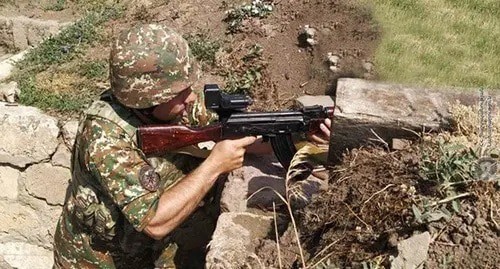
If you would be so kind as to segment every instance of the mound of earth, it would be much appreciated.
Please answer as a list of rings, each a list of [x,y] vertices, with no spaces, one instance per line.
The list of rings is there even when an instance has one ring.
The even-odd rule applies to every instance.
[[[417,147],[410,147],[403,150],[388,152],[380,148],[365,148],[353,150],[343,158],[342,163],[336,166],[330,182],[329,190],[315,197],[308,206],[298,212],[295,217],[306,264],[311,268],[368,268],[391,268],[391,262],[398,254],[398,243],[415,235],[428,231],[431,235],[428,258],[423,265],[426,268],[440,268],[444,265],[448,268],[495,268],[500,262],[500,257],[497,253],[500,242],[500,217],[498,205],[500,201],[499,187],[496,182],[477,181],[464,186],[463,193],[471,193],[466,199],[461,200],[460,211],[449,218],[443,217],[430,222],[418,222],[411,206],[425,200],[434,201],[438,195],[436,185],[422,179],[419,173],[419,153]],[[281,257],[282,268],[302,268],[302,262],[294,228],[290,225],[279,239],[280,245],[279,253],[274,238],[263,240],[256,252],[266,267],[280,268],[278,257]],[[320,267],[328,264],[335,267]]]

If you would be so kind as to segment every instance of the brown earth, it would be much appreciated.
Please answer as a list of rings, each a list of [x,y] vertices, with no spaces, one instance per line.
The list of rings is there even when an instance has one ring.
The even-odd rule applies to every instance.
[[[315,197],[310,204],[295,215],[306,264],[310,268],[325,268],[325,263],[337,266],[332,268],[381,268],[390,268],[390,256],[398,256],[397,246],[399,241],[406,239],[414,234],[429,231],[432,237],[428,258],[423,268],[498,268],[500,257],[497,253],[500,242],[500,217],[498,205],[500,198],[498,183],[480,181],[471,183],[460,188],[463,193],[472,193],[469,197],[460,201],[460,211],[456,214],[450,213],[451,217],[423,223],[417,221],[412,210],[412,204],[421,205],[423,201],[437,201],[439,197],[437,186],[421,179],[418,168],[420,160],[418,147],[414,146],[402,150],[389,152],[380,148],[367,148],[355,149],[345,155],[341,163],[335,166],[330,182],[329,190]],[[290,224],[280,239],[280,253],[278,253],[274,236],[261,241],[257,253],[265,265],[271,268],[280,268],[277,257],[281,256],[282,268],[303,268],[294,230]]]
[[[351,150],[334,169],[329,189],[296,215],[302,246],[308,266],[328,259],[342,268],[351,266],[359,268],[368,260],[383,267],[389,267],[389,255],[397,255],[396,244],[401,240],[407,238],[417,231],[430,231],[434,240],[431,244],[426,268],[495,268],[500,262],[499,250],[500,220],[499,208],[500,198],[497,187],[490,183],[480,182],[465,187],[464,191],[470,191],[473,195],[461,201],[462,211],[449,219],[420,225],[415,220],[410,206],[425,198],[437,197],[435,187],[422,181],[418,173],[418,154],[413,147],[402,151],[389,152],[376,148]],[[252,89],[251,93],[257,100],[257,109],[275,109],[289,106],[296,97],[306,94],[334,94],[337,77],[362,77],[376,80],[376,72],[363,64],[371,61],[381,33],[369,10],[351,0],[274,0],[274,10],[268,18],[246,20],[241,33],[227,34],[227,25],[223,20],[227,9],[243,1],[199,0],[144,1],[138,0],[136,6],[129,9],[123,18],[108,23],[105,28],[109,36],[138,22],[160,22],[171,26],[183,34],[206,33],[210,39],[220,41],[222,45],[216,65],[205,67],[206,76],[203,82],[225,84],[220,70],[240,70],[245,67],[241,59],[252,45],[259,44],[262,48],[262,55],[257,63],[263,65],[261,81]],[[60,11],[47,10],[47,5],[57,2],[53,0],[37,2],[21,0],[0,4],[0,16],[24,15],[32,18],[70,21],[80,17],[82,13],[75,1],[68,1],[64,9]],[[297,268],[301,266],[297,244],[293,230],[287,229],[280,238],[283,268]],[[278,268],[276,241],[271,238],[262,241],[257,253],[266,266]],[[317,45],[307,47],[300,38],[301,29],[306,25],[315,28]],[[86,58],[106,60],[109,53],[108,46],[98,46],[88,51]],[[329,68],[325,57],[329,52],[340,56],[340,70],[334,73]]]

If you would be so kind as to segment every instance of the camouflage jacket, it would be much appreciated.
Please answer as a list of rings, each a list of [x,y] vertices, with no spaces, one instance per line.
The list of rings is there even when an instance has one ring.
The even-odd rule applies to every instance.
[[[141,121],[128,109],[115,102],[103,101],[95,101],[88,110],[80,123],[72,155],[72,179],[68,196],[56,230],[54,246],[55,250],[55,267],[70,268],[137,268],[149,268],[160,255],[167,260],[175,251],[169,250],[169,237],[158,242],[141,233],[155,214],[161,194],[174,185],[178,180],[198,166],[202,159],[183,154],[168,154],[161,157],[147,158],[137,146],[135,132]],[[199,118],[206,124],[216,117],[203,109],[203,96],[199,95],[198,101],[189,110],[189,118],[181,120],[185,124],[201,125]]]

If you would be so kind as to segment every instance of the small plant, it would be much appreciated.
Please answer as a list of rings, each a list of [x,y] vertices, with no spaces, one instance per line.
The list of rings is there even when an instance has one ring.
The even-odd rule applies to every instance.
[[[437,140],[437,147],[435,150],[425,150],[422,157],[421,170],[425,178],[429,180],[434,181],[442,185],[447,186],[452,183],[466,182],[475,178],[475,166],[478,156],[474,150],[461,144],[450,143],[441,137]]]
[[[225,91],[231,93],[250,93],[251,89],[258,84],[262,82],[262,74],[265,68],[265,65],[262,59],[262,47],[256,43],[255,45],[251,46],[247,54],[244,55],[240,60],[239,69],[230,69],[223,74],[226,78],[226,86]]]
[[[194,56],[198,61],[211,65],[215,65],[216,54],[218,50],[219,50],[221,46],[220,42],[211,40],[210,39],[207,33],[198,33],[194,34],[185,35],[184,37],[188,42],[191,50]]]
[[[107,78],[108,70],[108,66],[107,62],[103,61],[90,61],[88,62],[84,62],[79,65],[78,72],[80,75],[89,79],[102,79],[100,80]]]
[[[244,4],[236,8],[231,9],[226,12],[226,16],[224,21],[228,23],[228,32],[232,33],[240,32],[243,21],[251,17],[264,18],[268,16],[273,10],[273,6],[270,1],[253,0],[251,4]]]

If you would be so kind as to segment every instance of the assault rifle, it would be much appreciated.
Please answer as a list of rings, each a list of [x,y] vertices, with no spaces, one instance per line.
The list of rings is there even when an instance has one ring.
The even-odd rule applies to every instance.
[[[161,124],[139,126],[137,135],[139,146],[145,154],[159,154],[207,141],[219,141],[225,139],[261,135],[265,141],[270,141],[276,157],[284,167],[288,168],[296,150],[291,134],[296,133],[314,133],[321,132],[320,125],[325,119],[333,117],[334,107],[325,107],[318,105],[303,107],[299,109],[273,112],[245,112],[246,108],[254,101],[249,97],[244,95],[228,94],[222,93],[216,84],[208,84],[204,86],[205,107],[214,111],[219,115],[219,121],[204,127],[194,128],[181,125],[171,125]]]

